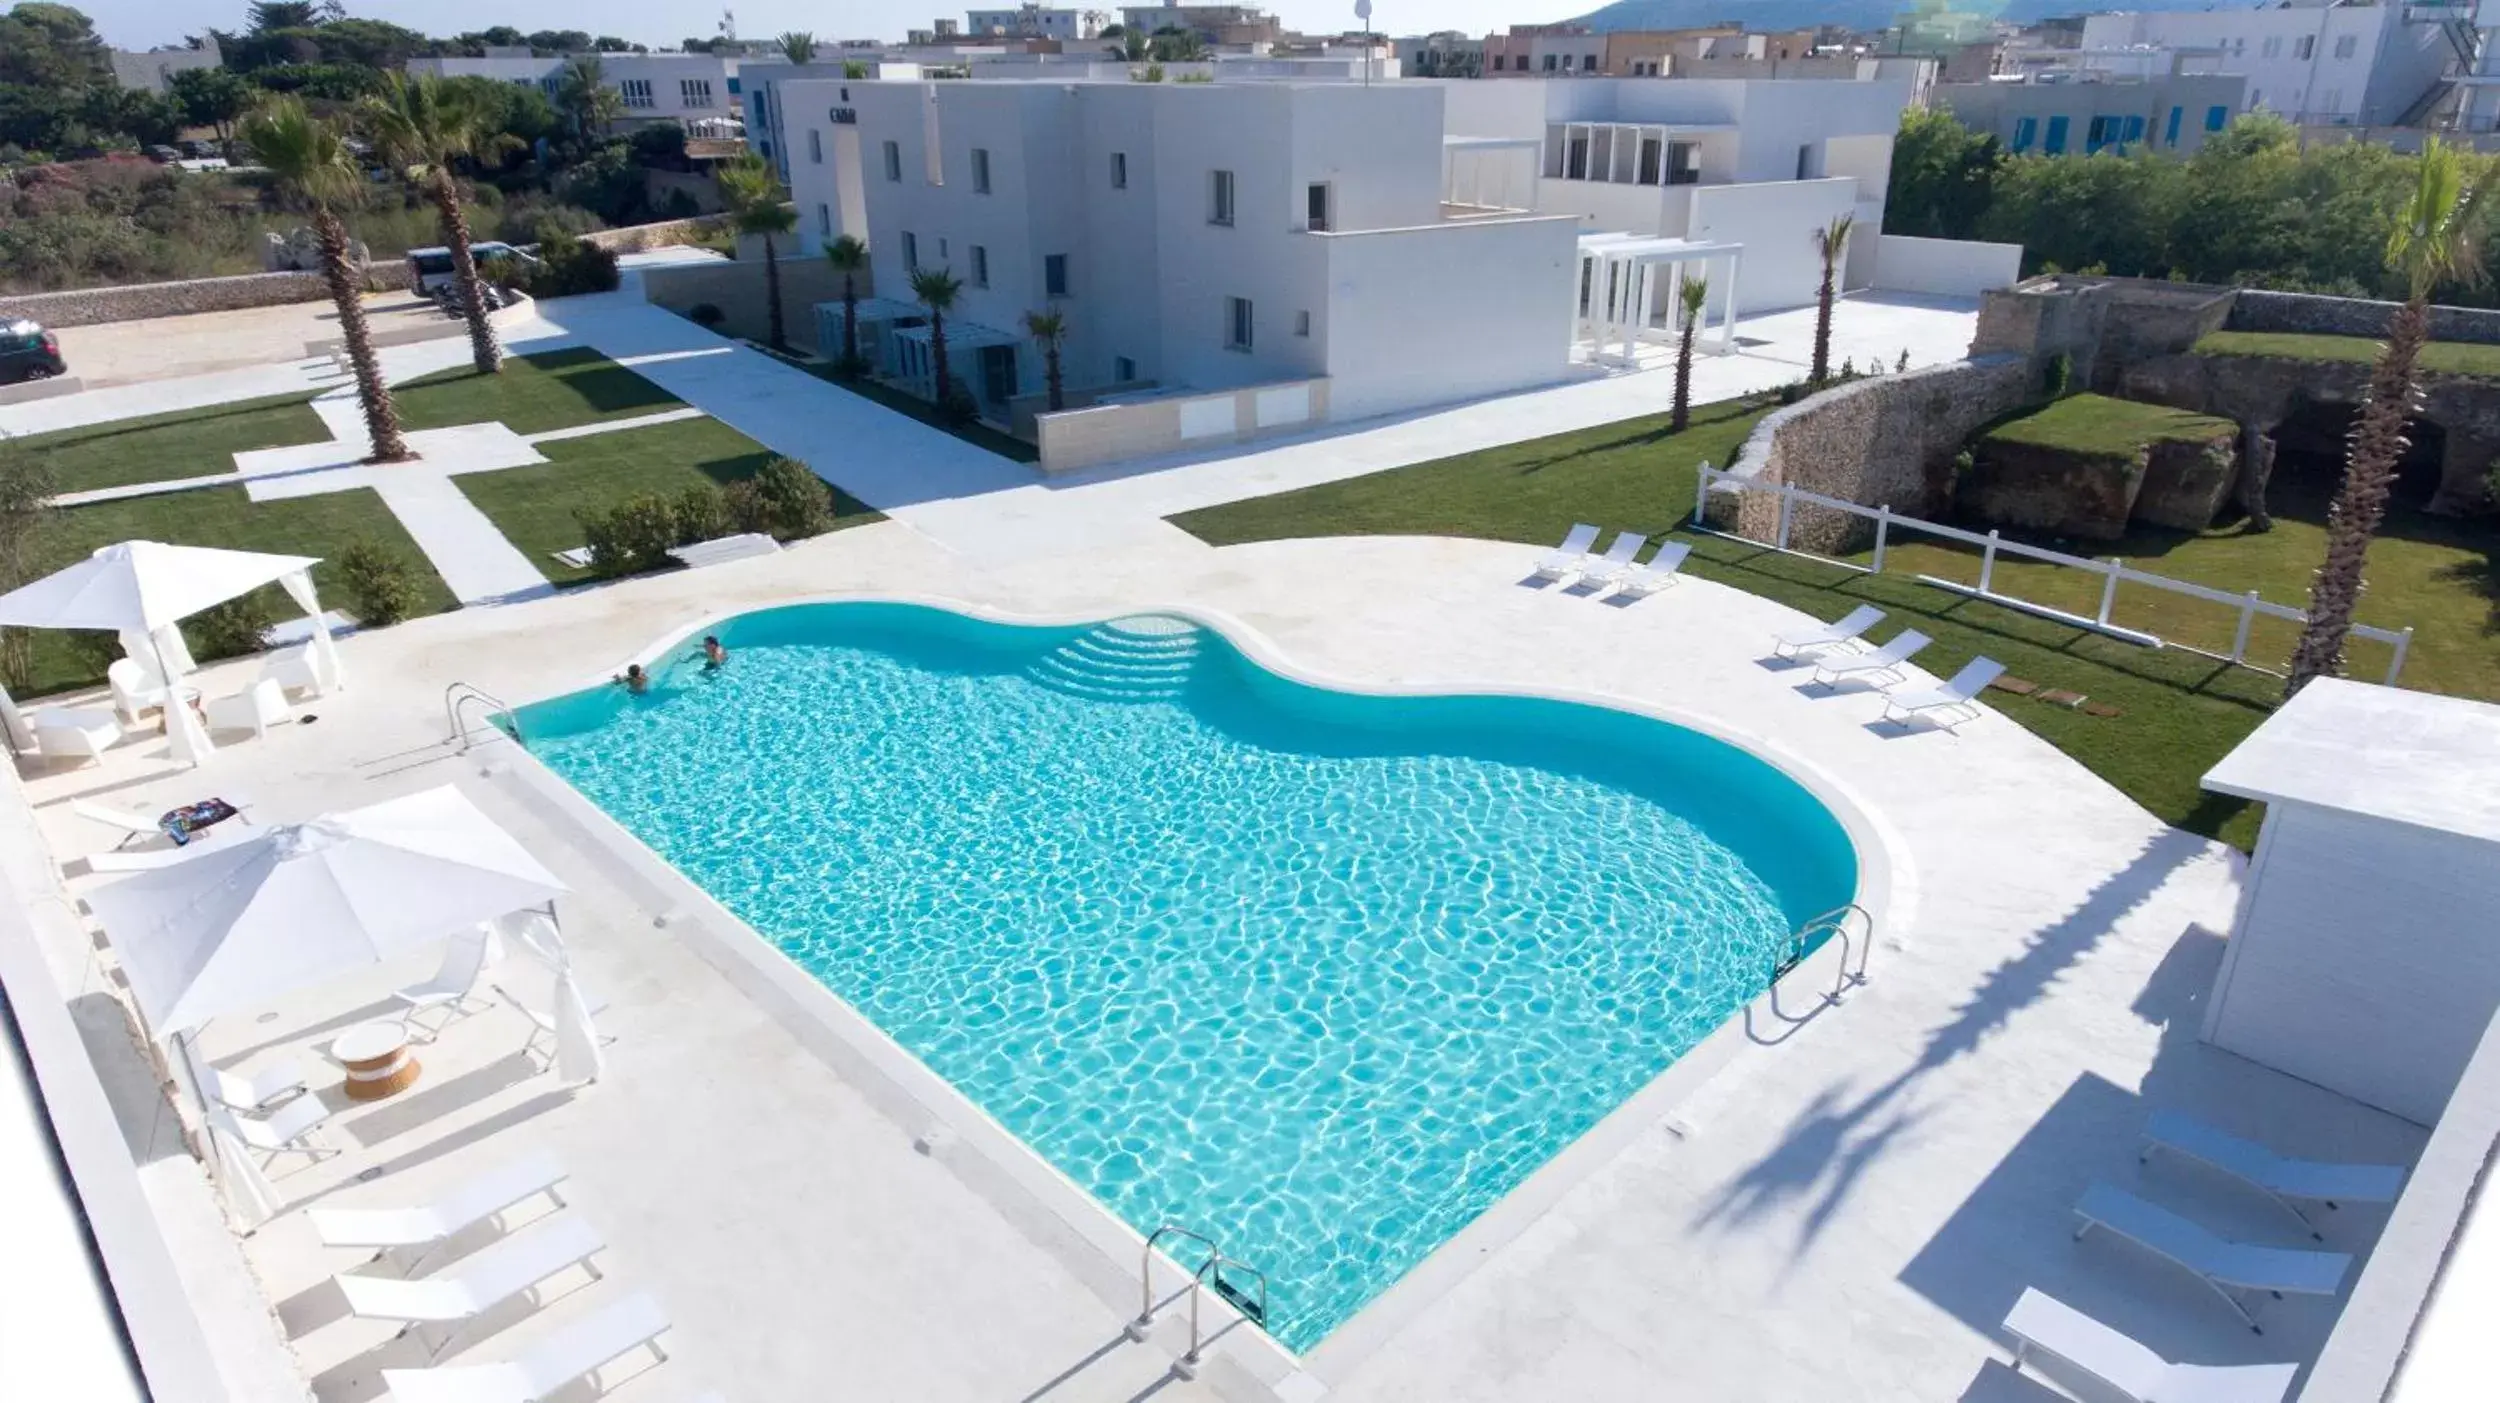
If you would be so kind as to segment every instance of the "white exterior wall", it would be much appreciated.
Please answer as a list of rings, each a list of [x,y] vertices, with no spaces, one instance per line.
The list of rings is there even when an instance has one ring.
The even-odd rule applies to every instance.
[[[1858,189],[1855,181],[1840,178],[1817,181],[1694,187],[1690,238],[1713,242],[1734,242],[1744,246],[1738,270],[1739,315],[1804,306],[1817,300],[1822,266],[1812,235],[1837,217],[1858,211]],[[1862,224],[1864,243],[1873,244],[1878,226]]]
[[[2248,875],[2242,907],[2208,1006],[2204,1037],[2216,1045],[2422,1124],[2434,1123],[2500,1003],[2500,850],[2474,839],[2293,803],[2271,804]]]
[[[2020,277],[2022,245],[1880,234],[1859,234],[1852,245],[1872,251],[1872,285],[1888,290],[1926,295],[1977,298],[1984,292],[2011,287]]]
[[[2081,45],[2085,50],[2145,46],[2168,49],[2216,49],[2220,53],[2195,60],[2199,70],[2246,77],[2249,106],[2277,112],[2304,123],[2391,124],[2440,78],[2453,54],[2436,23],[2405,23],[2402,5],[2383,5],[2095,15],[2086,19]],[[2337,58],[2338,40],[2351,38],[2354,53]],[[2314,43],[2309,58],[2299,57],[2299,41],[2305,37]]]
[[[1318,236],[1326,255],[1324,323],[1333,419],[1358,419],[1423,404],[1501,393],[1558,380],[1564,372],[1572,334],[1577,228],[1569,219],[1476,221],[1410,230]]]

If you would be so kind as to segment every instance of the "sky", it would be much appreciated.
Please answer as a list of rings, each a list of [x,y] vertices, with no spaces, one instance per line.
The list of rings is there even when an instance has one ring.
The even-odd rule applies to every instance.
[[[443,36],[507,23],[525,30],[576,28],[660,47],[717,32],[721,0],[347,0],[348,12]],[[908,28],[926,28],[935,17],[962,18],[963,8],[934,9],[945,0],[857,0],[834,6],[818,0],[729,0],[741,37],[764,37],[799,28],[826,38],[873,38],[900,41]],[[108,43],[129,49],[167,45],[210,28],[243,29],[246,0],[66,0],[89,15]],[[1596,9],[1601,0],[1374,0],[1373,29],[1391,35],[1454,29],[1476,34],[1521,23],[1567,18]],[[1269,0],[1265,7],[1292,28],[1325,34],[1358,27],[1350,0]],[[1116,11],[1116,0],[1092,0],[1083,7]],[[983,5],[1003,7],[1007,0],[979,0]]]

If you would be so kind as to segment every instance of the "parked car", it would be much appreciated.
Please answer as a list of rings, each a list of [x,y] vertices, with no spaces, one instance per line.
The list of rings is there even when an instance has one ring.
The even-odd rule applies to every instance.
[[[452,255],[448,246],[410,249],[406,256],[411,273],[413,290],[422,295],[432,296],[437,288],[452,285],[456,280]],[[482,267],[496,257],[508,258],[525,267],[534,266],[538,260],[525,249],[497,241],[472,243],[473,258]]]
[[[153,145],[146,148],[148,156],[158,164],[170,164],[183,159],[182,152],[172,146],[164,145]]]
[[[64,374],[67,368],[56,335],[31,320],[0,322],[0,385],[50,378]]]

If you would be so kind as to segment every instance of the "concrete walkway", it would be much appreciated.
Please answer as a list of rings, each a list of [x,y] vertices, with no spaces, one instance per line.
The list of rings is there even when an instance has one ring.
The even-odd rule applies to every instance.
[[[553,587],[537,566],[510,541],[445,472],[410,472],[392,469],[379,472],[371,484],[464,606],[516,602],[552,593]]]

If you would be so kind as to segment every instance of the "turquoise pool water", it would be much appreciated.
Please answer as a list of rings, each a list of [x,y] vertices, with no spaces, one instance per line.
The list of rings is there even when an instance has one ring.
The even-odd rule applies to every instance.
[[[1769,764],[1691,731],[1599,708],[1513,697],[1374,698],[1309,688],[1264,672],[1213,632],[1154,618],[1087,628],[1010,628],[916,606],[839,603],[748,614],[721,627],[733,657],[718,675],[671,662],[646,698],[603,687],[522,709],[521,732],[544,762],[1141,1232],[1174,1221],[1203,1230],[1270,1278],[1269,1331],[1297,1350],[1314,1344],[1763,990],[1790,929],[1854,895],[1854,851],[1831,813]]]

